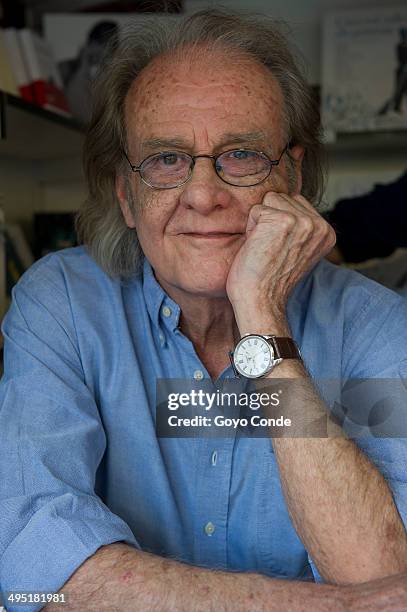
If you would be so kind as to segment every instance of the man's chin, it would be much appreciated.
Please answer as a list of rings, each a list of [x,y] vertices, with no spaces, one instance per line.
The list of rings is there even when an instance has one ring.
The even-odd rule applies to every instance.
[[[178,279],[173,279],[171,283],[166,285],[167,292],[171,295],[171,289],[175,289],[177,293],[183,293],[191,298],[212,298],[214,299],[227,298],[226,285],[226,277],[218,280],[214,278],[208,279],[191,278],[185,279],[180,278]]]
[[[227,297],[226,286],[226,278],[222,278],[219,282],[215,279],[202,279],[200,282],[199,279],[195,279],[184,284],[180,288],[192,295],[197,297],[218,298],[223,298]]]

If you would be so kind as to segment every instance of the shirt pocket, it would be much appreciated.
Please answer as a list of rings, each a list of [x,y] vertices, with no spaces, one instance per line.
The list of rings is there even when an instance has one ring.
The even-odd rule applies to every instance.
[[[258,569],[261,573],[281,578],[306,580],[312,577],[311,571],[306,550],[296,532],[289,516],[282,489],[276,459],[272,449],[264,451],[261,460],[257,491],[257,543]]]

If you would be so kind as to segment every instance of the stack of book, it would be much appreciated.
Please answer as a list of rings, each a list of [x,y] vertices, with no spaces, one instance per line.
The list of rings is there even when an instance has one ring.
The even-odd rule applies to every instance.
[[[0,29],[0,90],[19,96],[46,109],[69,116],[70,112],[63,88],[62,80],[48,44],[45,40],[35,32],[27,28],[17,29],[9,27]]]

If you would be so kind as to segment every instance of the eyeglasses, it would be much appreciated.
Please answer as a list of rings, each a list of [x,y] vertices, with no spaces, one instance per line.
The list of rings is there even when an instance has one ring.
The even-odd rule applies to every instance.
[[[283,155],[289,148],[288,143],[277,160],[271,160],[264,152],[247,149],[236,149],[225,151],[218,155],[199,155],[193,156],[184,152],[174,151],[165,151],[153,154],[144,159],[139,166],[133,165],[124,150],[123,152],[133,172],[138,172],[143,182],[149,186],[158,189],[169,189],[181,186],[191,178],[195,163],[198,158],[212,159],[216,173],[222,181],[233,186],[248,187],[256,185],[264,181],[270,174],[273,167],[278,165]]]

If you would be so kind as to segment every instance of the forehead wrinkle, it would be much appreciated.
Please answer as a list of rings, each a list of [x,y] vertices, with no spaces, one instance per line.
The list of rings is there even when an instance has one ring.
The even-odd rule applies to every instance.
[[[226,132],[221,135],[220,140],[220,144],[233,143],[243,142],[252,143],[257,143],[260,141],[266,141],[267,137],[264,131],[260,130],[256,131],[234,132]]]
[[[163,137],[154,137],[146,140],[141,143],[141,148],[142,150],[146,149],[163,148],[172,146],[177,147],[187,146],[187,140],[180,136],[175,136],[167,138]]]
[[[240,133],[240,118],[237,116],[231,131],[219,134],[220,130],[210,135],[211,147],[220,147],[225,143],[238,143],[247,144],[263,142],[267,145],[276,137],[283,135],[284,130],[284,100],[278,83],[270,72],[265,75],[252,70],[249,78],[236,71],[234,65],[218,66],[212,75],[213,80],[206,92],[213,92],[212,87],[218,80],[218,71],[222,71],[223,87],[216,99],[211,95],[209,100],[196,88],[197,93],[194,98],[195,84],[189,75],[185,80],[183,66],[170,66],[171,70],[163,74],[163,64],[150,67],[134,81],[126,99],[126,124],[129,136],[133,130],[133,143],[139,151],[143,148],[156,150],[162,147],[186,147],[191,151],[194,146],[194,137],[179,131],[175,134],[173,129],[161,131],[159,125],[154,130],[154,124],[160,121],[164,108],[164,116],[168,116],[167,102],[170,97],[171,125],[174,120],[191,121],[197,118],[203,121],[208,126],[212,125],[212,114],[215,121],[220,122],[222,118],[218,111],[223,109],[226,125],[238,109],[235,103],[236,95],[243,96],[246,105],[248,100],[253,106],[253,110],[265,117],[270,125],[270,130],[261,121],[259,126],[245,112],[241,119],[242,133]],[[196,87],[201,84],[202,71],[198,71]],[[225,81],[231,81],[225,92]],[[208,78],[204,83],[208,87]],[[173,127],[177,130],[175,121]]]
[[[216,149],[228,144],[237,144],[241,143],[250,144],[257,144],[261,142],[267,143],[268,139],[264,131],[239,132],[227,132],[222,134],[215,148]],[[167,137],[154,137],[146,140],[141,143],[141,150],[143,151],[147,149],[163,149],[169,147],[182,147],[189,148],[190,146],[188,140],[181,136]]]

